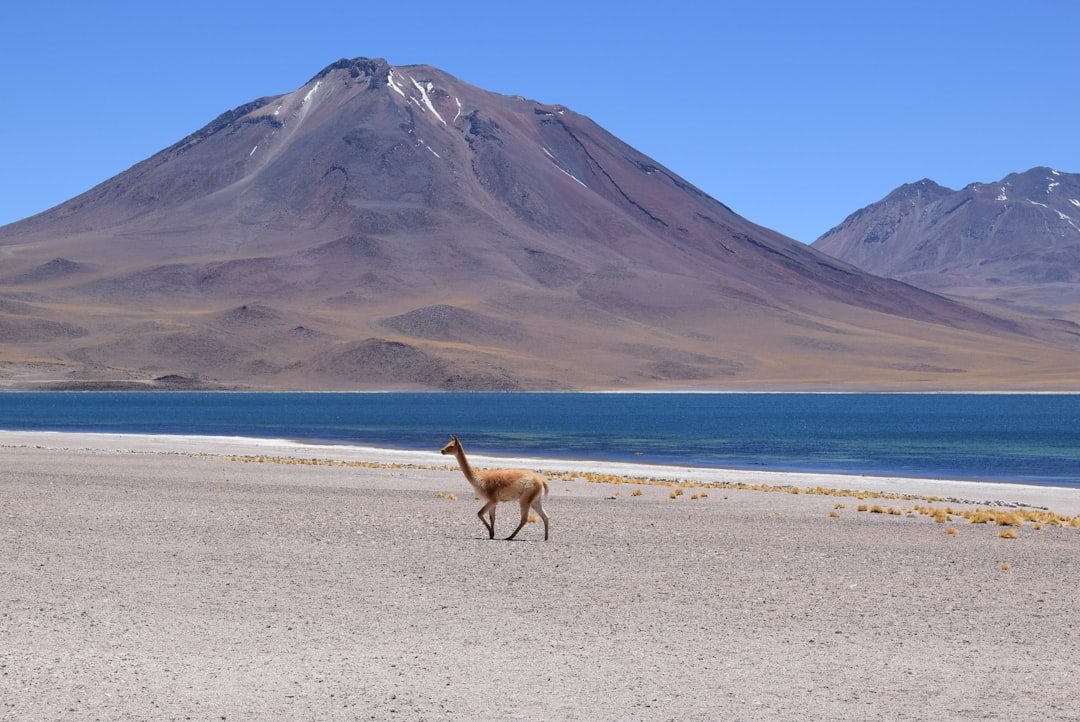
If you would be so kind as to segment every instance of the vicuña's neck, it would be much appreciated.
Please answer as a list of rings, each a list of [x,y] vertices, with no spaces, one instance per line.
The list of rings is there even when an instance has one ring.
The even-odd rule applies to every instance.
[[[459,446],[455,451],[455,455],[459,463],[460,468],[467,479],[474,487],[477,483],[473,470],[466,457],[463,449]]]

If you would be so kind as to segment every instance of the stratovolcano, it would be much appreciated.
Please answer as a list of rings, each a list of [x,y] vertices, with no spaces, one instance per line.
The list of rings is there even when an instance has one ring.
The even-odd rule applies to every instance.
[[[253,388],[372,389],[898,388],[1059,388],[1074,383],[1077,329],[1006,313],[980,311],[897,281],[876,277],[751,222],[569,108],[481,90],[432,67],[360,58],[335,62],[295,91],[242,104],[175,144],[66,203],[0,229],[0,336],[5,340],[0,361],[10,384],[54,382],[139,383],[164,379]]]

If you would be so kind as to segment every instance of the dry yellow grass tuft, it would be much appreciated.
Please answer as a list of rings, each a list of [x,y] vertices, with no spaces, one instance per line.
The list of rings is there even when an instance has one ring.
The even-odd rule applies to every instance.
[[[639,496],[643,495],[643,491],[641,489],[637,489],[632,492],[631,496]]]
[[[833,510],[828,513],[828,516],[833,518],[840,517],[840,515],[838,511]]]
[[[1007,570],[1011,569],[1011,564],[1006,562],[1007,563],[1002,563],[1000,568],[1003,570]]]
[[[951,512],[947,510],[932,508],[927,512],[936,523],[943,523],[952,520]]]
[[[955,535],[959,534],[958,528],[952,527],[947,530],[947,534],[951,535]]]
[[[1023,526],[1024,520],[1021,516],[1011,512],[997,515],[994,520],[996,525],[1001,526]]]
[[[1000,538],[1010,539],[1018,537],[1016,530],[1011,528],[998,532],[997,536]]]

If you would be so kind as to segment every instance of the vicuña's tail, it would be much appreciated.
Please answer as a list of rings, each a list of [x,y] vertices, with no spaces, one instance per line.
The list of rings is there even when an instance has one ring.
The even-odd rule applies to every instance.
[[[543,491],[545,498],[548,494],[549,490],[549,485],[547,480],[543,479],[542,481]]]

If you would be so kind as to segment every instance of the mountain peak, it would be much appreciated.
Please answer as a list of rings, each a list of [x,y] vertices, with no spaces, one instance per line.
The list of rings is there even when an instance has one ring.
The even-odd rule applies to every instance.
[[[890,193],[884,200],[884,202],[899,200],[905,200],[929,198],[938,198],[953,191],[943,186],[928,178],[922,180],[902,185]]]
[[[390,66],[386,60],[381,58],[372,59],[363,57],[350,59],[343,58],[327,66],[309,80],[308,84],[322,79],[336,71],[347,71],[350,77],[355,78],[366,76],[382,81],[386,79]]]

